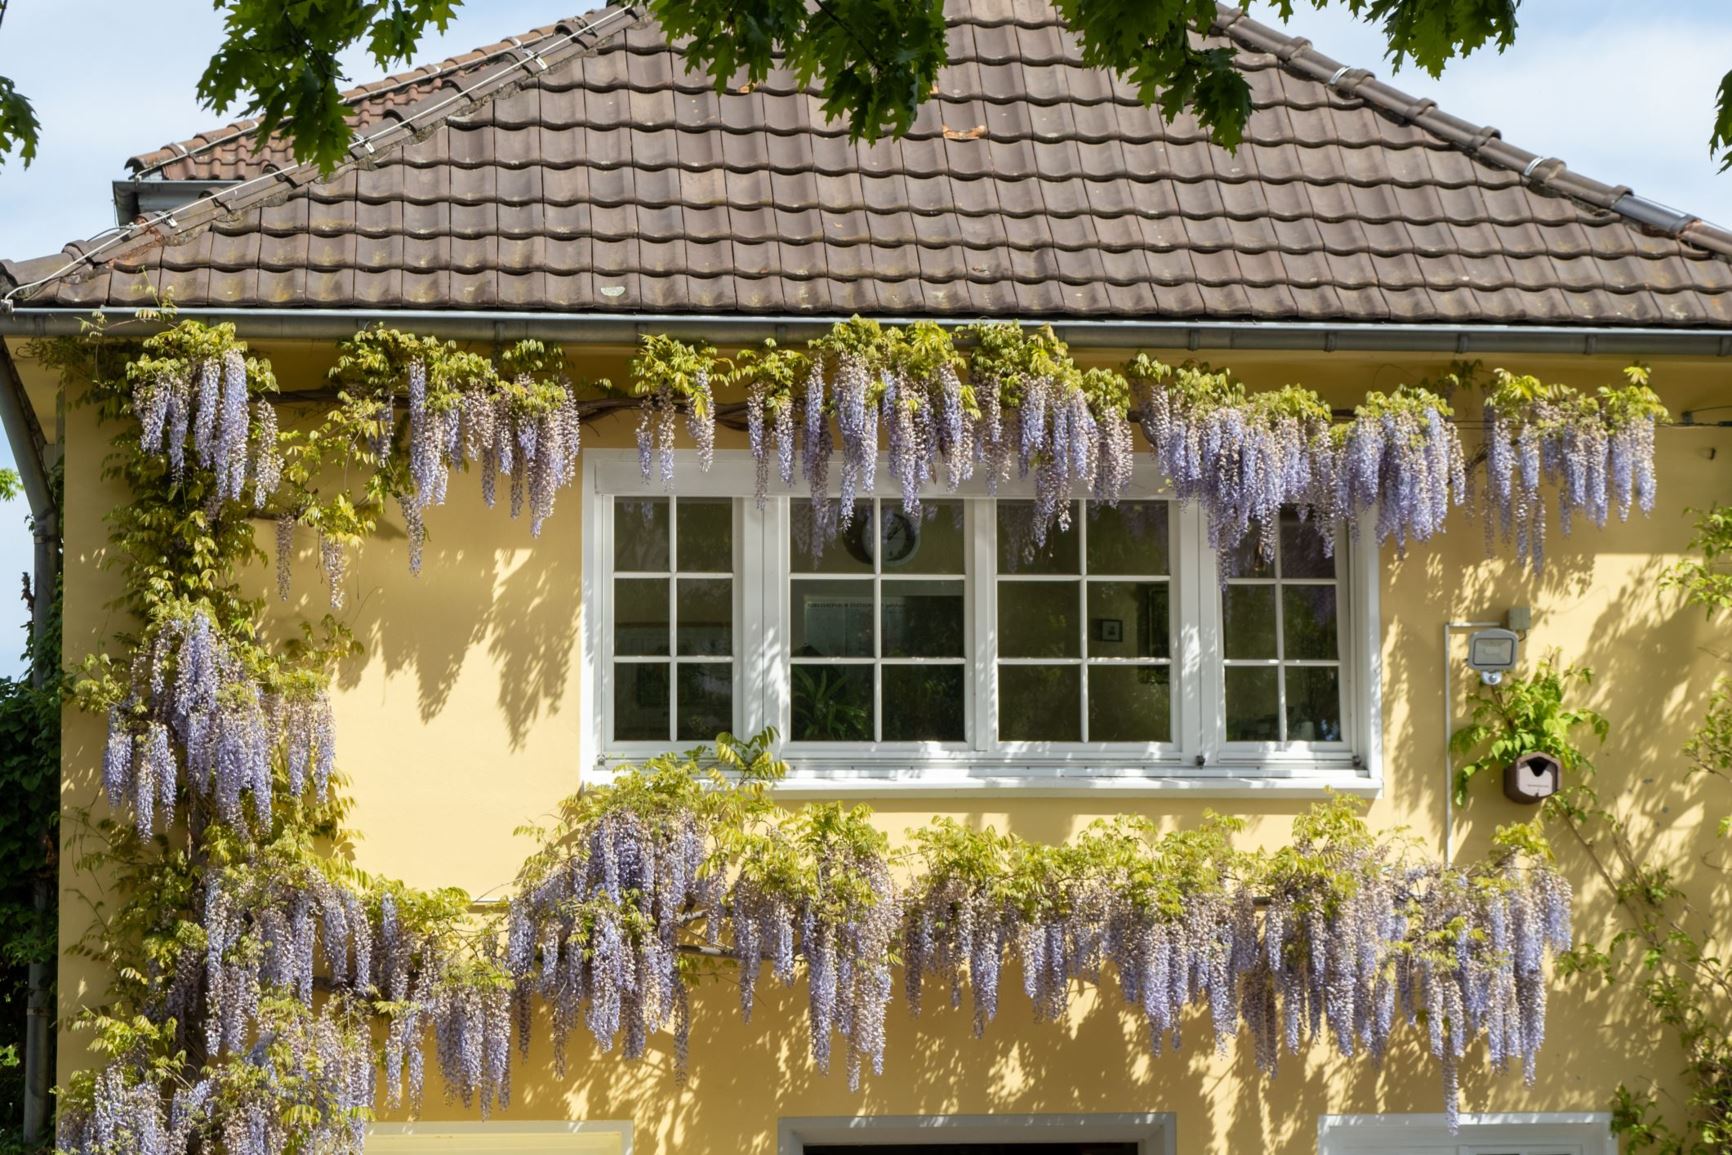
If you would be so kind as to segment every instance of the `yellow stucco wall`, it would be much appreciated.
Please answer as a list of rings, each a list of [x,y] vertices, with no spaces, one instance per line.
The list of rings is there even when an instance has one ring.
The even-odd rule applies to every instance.
[[[1440,1086],[1417,1032],[1404,1033],[1384,1068],[1331,1057],[1321,1045],[1268,1081],[1258,1076],[1247,1045],[1215,1057],[1198,1021],[1181,1053],[1150,1058],[1139,1026],[1107,1000],[1081,1000],[1063,1024],[1036,1025],[1020,995],[1009,995],[984,1040],[971,1038],[966,1011],[930,1010],[920,1021],[892,1008],[886,1073],[851,1094],[840,1071],[820,1077],[807,1058],[801,987],[785,993],[766,985],[751,1027],[740,1025],[731,983],[698,992],[688,1083],[676,1085],[666,1038],[638,1065],[593,1053],[586,1036],[574,1038],[571,1076],[554,1078],[544,1032],[516,1071],[513,1119],[631,1119],[639,1153],[769,1152],[782,1115],[1176,1111],[1180,1152],[1314,1151],[1320,1113],[1440,1111]],[[476,894],[499,894],[527,849],[512,828],[541,814],[578,783],[581,494],[567,490],[538,542],[502,509],[486,510],[473,477],[454,480],[452,501],[428,515],[430,539],[422,576],[409,576],[401,536],[370,543],[353,564],[350,602],[341,614],[367,650],[340,670],[336,699],[340,766],[351,778],[359,865],[419,885],[458,885]],[[1681,864],[1699,901],[1723,903],[1725,883],[1700,860],[1713,852],[1713,799],[1682,779],[1680,749],[1725,664],[1727,633],[1656,588],[1656,579],[1687,546],[1690,508],[1732,499],[1732,428],[1660,431],[1660,504],[1653,517],[1551,541],[1546,575],[1529,578],[1505,558],[1485,559],[1478,522],[1458,513],[1446,539],[1382,560],[1384,792],[1369,811],[1379,827],[1406,826],[1427,845],[1439,844],[1443,799],[1440,624],[1447,619],[1499,617],[1512,604],[1534,607],[1527,659],[1555,647],[1600,675],[1588,701],[1611,717],[1614,735],[1598,758],[1607,790],[1637,816],[1642,848]],[[1536,1084],[1488,1075],[1478,1048],[1464,1065],[1464,1111],[1602,1111],[1620,1080],[1669,1079],[1680,1059],[1629,990],[1599,991],[1557,985]],[[1116,809],[1192,824],[1209,805],[1251,817],[1247,842],[1279,843],[1303,801],[1178,798],[1055,800],[1000,794],[953,800],[888,795],[871,800],[892,832],[944,813],[1053,841]],[[117,576],[104,568],[105,514],[123,496],[98,476],[106,439],[89,409],[73,409],[66,422],[66,650],[72,664],[128,623],[107,605]],[[1261,387],[1302,381],[1341,403],[1442,369],[1442,357],[1243,353],[1215,356]],[[65,795],[69,807],[94,801],[103,732],[98,720],[69,712],[65,724]],[[1673,410],[1727,400],[1725,363],[1655,361],[1655,384]],[[1528,815],[1484,783],[1458,824],[1460,854],[1476,855],[1497,823]],[[1620,361],[1582,357],[1502,357],[1499,362],[1587,387],[1614,380]],[[1564,868],[1579,888],[1578,932],[1608,938],[1608,896],[1573,846],[1561,846]],[[266,347],[287,389],[315,386],[332,355],[329,347]],[[61,941],[72,942],[88,922],[68,822]],[[326,612],[308,540],[301,541],[295,604],[272,619]],[[68,956],[61,968],[62,1023],[100,987],[86,964]],[[629,445],[632,425],[623,417],[586,430],[586,445]],[[62,1033],[61,1075],[88,1063],[80,1036]],[[598,375],[624,376],[619,350],[579,362]],[[427,1118],[471,1118],[441,1101],[431,1077]]]

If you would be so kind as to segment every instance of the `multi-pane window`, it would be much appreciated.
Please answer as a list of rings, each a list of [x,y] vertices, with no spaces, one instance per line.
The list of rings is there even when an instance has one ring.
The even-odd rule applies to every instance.
[[[1203,515],[1146,485],[1112,509],[1077,500],[1069,507],[1068,527],[1037,535],[1028,488],[1008,480],[998,496],[979,488],[927,496],[910,512],[896,493],[863,494],[840,532],[817,530],[806,497],[774,493],[761,507],[753,500],[751,460],[730,473],[723,454],[711,474],[679,473],[671,494],[644,493],[633,460],[623,459],[594,504],[584,579],[594,722],[590,744],[603,759],[624,759],[773,725],[797,774],[906,777],[935,773],[988,777],[1172,774],[1365,774],[1375,687],[1375,554],[1342,541],[1332,553],[1313,526],[1288,512],[1273,529],[1274,557],[1265,563],[1254,542],[1224,561],[1209,547]]]
[[[710,740],[720,731],[734,729],[735,502],[727,498],[620,498],[613,502],[612,655],[613,736],[622,741]]]
[[[1227,742],[1340,742],[1343,737],[1340,619],[1341,608],[1336,559],[1325,548],[1325,540],[1314,526],[1285,509],[1280,516],[1273,563],[1264,560],[1254,540],[1248,540],[1233,559],[1222,595],[1222,635],[1224,667],[1224,729]]]
[[[848,525],[834,539],[814,530],[810,501],[793,501],[790,534],[789,667],[792,707],[790,738],[797,742],[965,742],[967,735],[967,642],[965,509],[961,501],[928,501],[913,515],[892,499],[857,502]]]
[[[996,548],[998,739],[1005,742],[1166,743],[1172,739],[1170,549],[1168,505],[1164,502],[1126,502],[1115,508],[1075,509],[1068,533],[1052,527],[1039,544],[1032,533],[1033,505],[1027,502],[999,501],[996,505]]]

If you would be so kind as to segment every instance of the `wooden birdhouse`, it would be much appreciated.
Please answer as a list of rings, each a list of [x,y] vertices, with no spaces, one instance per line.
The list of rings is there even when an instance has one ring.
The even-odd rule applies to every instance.
[[[1504,792],[1511,800],[1523,803],[1538,803],[1556,793],[1561,787],[1562,765],[1556,757],[1540,751],[1533,751],[1522,755],[1506,766],[1504,776]]]

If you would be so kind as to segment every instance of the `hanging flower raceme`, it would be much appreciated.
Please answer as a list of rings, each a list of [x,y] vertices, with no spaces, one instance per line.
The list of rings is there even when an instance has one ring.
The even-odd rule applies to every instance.
[[[700,467],[707,472],[713,459],[716,415],[712,379],[718,372],[714,349],[706,345],[695,347],[665,335],[648,335],[632,363],[633,392],[641,398],[637,442],[642,476],[647,483],[655,472],[664,486],[671,486],[673,478],[675,433],[678,414],[684,408],[690,432],[698,448]]]
[[[528,508],[532,536],[538,536],[560,490],[574,482],[581,439],[581,413],[561,355],[535,340],[520,341],[492,360],[440,341],[373,326],[345,343],[330,378],[338,385],[340,406],[333,419],[345,436],[297,443],[289,465],[301,480],[311,480],[323,470],[360,460],[375,470],[358,500],[345,493],[283,512],[278,517],[278,587],[286,598],[294,525],[305,524],[319,531],[319,563],[330,585],[333,605],[341,607],[348,549],[370,533],[388,497],[396,500],[406,526],[411,571],[420,573],[427,510],[446,502],[452,468],[473,468],[480,472],[483,499],[492,507],[499,477],[508,478],[513,518]],[[399,394],[405,413],[397,418]]]
[[[1506,543],[1513,537],[1517,559],[1536,572],[1543,568],[1547,519],[1544,489],[1549,486],[1556,491],[1558,526],[1567,537],[1579,512],[1597,527],[1603,527],[1614,507],[1620,519],[1627,519],[1633,507],[1651,513],[1655,497],[1654,441],[1656,425],[1668,415],[1649,385],[1646,368],[1634,365],[1625,371],[1626,385],[1600,388],[1594,395],[1499,369],[1487,386],[1484,405],[1486,478],[1485,520],[1488,550],[1499,532]]]
[[[111,805],[130,807],[137,831],[145,837],[174,822],[183,788],[197,793],[208,805],[207,814],[232,825],[244,821],[243,802],[251,798],[254,822],[269,823],[276,770],[280,757],[291,796],[299,797],[310,781],[320,802],[324,801],[335,750],[329,702],[319,681],[301,675],[276,688],[258,682],[240,648],[224,634],[201,605],[182,605],[164,613],[153,626],[124,683],[114,688],[103,760],[103,783]]]
[[[844,1039],[850,1088],[857,1088],[867,1062],[878,1075],[883,1070],[886,1014],[893,991],[890,957],[900,934],[900,906],[890,874],[887,839],[871,823],[867,808],[825,804],[806,807],[787,824],[784,833],[802,861],[791,899],[798,932],[796,952],[806,967],[808,986],[808,1019],[812,1057],[821,1073],[829,1070],[834,1035]],[[753,860],[765,844],[747,850],[741,873],[748,906],[762,905],[763,878],[786,872],[785,868],[766,870]]]
[[[207,326],[188,321],[145,339],[142,355],[127,364],[132,413],[140,424],[140,447],[147,455],[165,457],[177,485],[185,478],[189,438],[193,465],[210,478],[209,496],[213,505],[242,500],[249,476],[254,480],[254,504],[261,506],[273,495],[281,478],[277,427],[267,400],[258,401],[260,421],[256,429],[251,418],[253,394],[275,392],[276,384],[267,363],[247,357],[247,346],[236,339],[233,324]]]
[[[840,442],[832,448],[829,419],[821,436],[811,436],[812,409],[808,408],[808,434],[802,445],[814,508],[831,503],[827,482],[827,463],[812,458],[838,452],[838,494],[833,515],[821,520],[838,531],[851,525],[858,494],[870,494],[876,486],[876,466],[880,443],[880,420],[886,425],[892,452],[914,453],[912,430],[904,440],[898,435],[910,421],[899,419],[886,332],[877,322],[857,317],[837,324],[830,333],[811,342],[811,388],[820,373],[827,383],[817,395],[824,403],[824,415],[832,420]]]
[[[1007,324],[979,324],[965,331],[974,346],[968,367],[973,399],[978,409],[974,446],[990,492],[1015,469],[1018,477],[1034,476],[1035,501],[1032,522],[1025,532],[1034,547],[1042,545],[1051,526],[1069,531],[1073,497],[1084,496],[1115,506],[1130,478],[1129,391],[1121,375],[1104,370],[1079,371],[1049,326],[1034,331]]]
[[[1115,985],[1126,1008],[1144,1021],[1153,1053],[1180,1046],[1185,1012],[1204,1007],[1217,1051],[1248,1032],[1259,1068],[1273,1075],[1279,1055],[1322,1043],[1346,1057],[1383,1057],[1395,1028],[1424,1016],[1451,1096],[1455,1061],[1472,1037],[1486,1036],[1495,1067],[1519,1059],[1529,1072],[1544,1033],[1546,961],[1568,945],[1569,888],[1549,866],[1549,852],[1530,826],[1509,829],[1489,864],[1463,871],[1412,861],[1400,845],[1376,838],[1349,799],[1320,804],[1295,821],[1293,845],[1275,854],[1247,855],[1232,849],[1239,820],[1212,817],[1198,829],[1162,834],[1140,819],[1097,823],[1066,845],[1046,846],[941,819],[913,833],[910,877],[893,882],[883,838],[862,810],[822,804],[791,815],[765,806],[761,783],[780,772],[760,740],[724,746],[728,767],[749,767],[744,786],[725,783],[693,756],[659,759],[569,803],[557,835],[533,861],[510,919],[506,969],[550,1000],[558,1042],[584,1014],[604,1051],[624,1029],[631,1055],[662,1021],[644,1010],[644,987],[679,951],[730,955],[738,964],[742,1014],[749,1019],[764,966],[786,986],[805,972],[813,1063],[827,1071],[836,1038],[845,1041],[851,1083],[882,1064],[882,1033],[896,955],[909,1008],[919,1014],[936,983],[957,1007],[968,989],[977,1035],[995,1018],[1010,957],[1037,1020],[1062,1021],[1083,985]],[[675,970],[676,1053],[683,1053],[687,989]]]
[[[705,925],[711,942],[721,933],[724,876],[715,869],[717,805],[729,800],[712,789],[716,781],[693,773],[689,762],[669,756],[652,761],[617,787],[577,797],[566,805],[556,826],[545,834],[545,849],[528,863],[508,917],[504,967],[515,981],[521,999],[538,992],[551,1007],[556,1060],[563,1067],[567,1038],[581,1021],[602,1051],[612,1050],[623,1031],[625,1056],[641,1057],[652,1034],[672,1024],[677,1048],[683,1054],[689,1021],[686,979],[681,959],[681,936],[696,921]],[[733,813],[768,812],[762,796],[735,803]],[[735,759],[742,767],[759,763],[764,751],[756,748]],[[733,757],[738,748],[723,742],[724,756]]]
[[[1443,398],[1425,386],[1401,386],[1389,394],[1373,393],[1355,411],[1351,421],[1333,430],[1336,452],[1336,494],[1332,512],[1356,532],[1360,515],[1376,510],[1376,536],[1379,543],[1393,540],[1400,551],[1411,541],[1423,541],[1443,531],[1450,508],[1468,500],[1465,464],[1451,409]]]
[[[1095,825],[1072,844],[1052,848],[940,821],[916,834],[921,870],[906,901],[903,948],[904,981],[911,1007],[918,1011],[928,977],[945,982],[957,1004],[965,974],[972,990],[975,1032],[979,1034],[998,1011],[1000,975],[1007,952],[1014,949],[1026,994],[1039,1020],[1056,1022],[1067,1013],[1075,982],[1102,983],[1105,966],[1111,964],[1125,1005],[1145,1020],[1153,1052],[1180,1041],[1180,1015],[1188,1005],[1209,1006],[1217,1045],[1224,1047],[1238,1030],[1238,982],[1255,954],[1257,927],[1248,893],[1227,891],[1227,865],[1235,860],[1225,838],[1236,824],[1214,818],[1203,830],[1159,838],[1143,823],[1127,820]]]
[[[795,390],[811,370],[807,355],[767,339],[761,349],[746,349],[739,355],[730,382],[745,392],[748,440],[756,467],[754,493],[760,509],[766,501],[772,467],[785,486],[793,482],[795,451]]]

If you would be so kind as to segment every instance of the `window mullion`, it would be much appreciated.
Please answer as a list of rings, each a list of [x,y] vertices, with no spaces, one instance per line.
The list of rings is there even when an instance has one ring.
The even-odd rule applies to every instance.
[[[1284,745],[1288,740],[1287,687],[1285,660],[1284,595],[1283,581],[1284,575],[1282,551],[1278,523],[1276,535],[1276,547],[1273,571],[1273,589],[1274,593],[1277,705],[1277,729],[1278,741]]]
[[[873,723],[874,741],[882,741],[884,716],[883,685],[884,616],[883,605],[883,557],[884,531],[882,499],[874,498],[870,500],[871,518],[867,531],[867,541],[873,557],[872,588],[872,635],[874,640],[871,677],[874,710]]]
[[[756,734],[767,723],[764,714],[763,661],[745,639],[763,639],[767,633],[760,575],[751,573],[753,558],[759,553],[764,515],[753,502],[736,500],[733,597],[737,624],[732,650],[736,682],[735,713],[743,734]]]
[[[778,497],[766,503],[764,533],[759,556],[761,571],[755,577],[765,608],[765,630],[756,650],[763,674],[765,722],[774,725],[784,740],[790,739],[792,718],[791,685],[792,628],[791,575],[792,548],[789,541],[793,519],[792,498]]]
[[[973,601],[975,682],[972,745],[975,750],[984,752],[996,746],[998,730],[997,703],[997,638],[996,501],[988,499],[968,502],[965,508],[965,523],[969,530],[969,547],[972,552],[970,570],[975,589]]]
[[[1196,502],[1174,503],[1179,515],[1180,564],[1173,569],[1182,580],[1179,600],[1181,608],[1180,660],[1181,678],[1181,744],[1186,755],[1214,763],[1224,736],[1225,705],[1224,668],[1222,664],[1221,605],[1218,558],[1208,544],[1202,514]]]
[[[667,740],[672,741],[679,739],[679,619],[676,615],[679,611],[679,500],[669,497],[667,501]]]
[[[1073,514],[1078,540],[1078,577],[1075,595],[1078,599],[1079,647],[1079,734],[1082,741],[1089,741],[1089,621],[1088,617],[1089,595],[1089,576],[1087,542],[1087,514],[1082,502],[1078,503]]]

